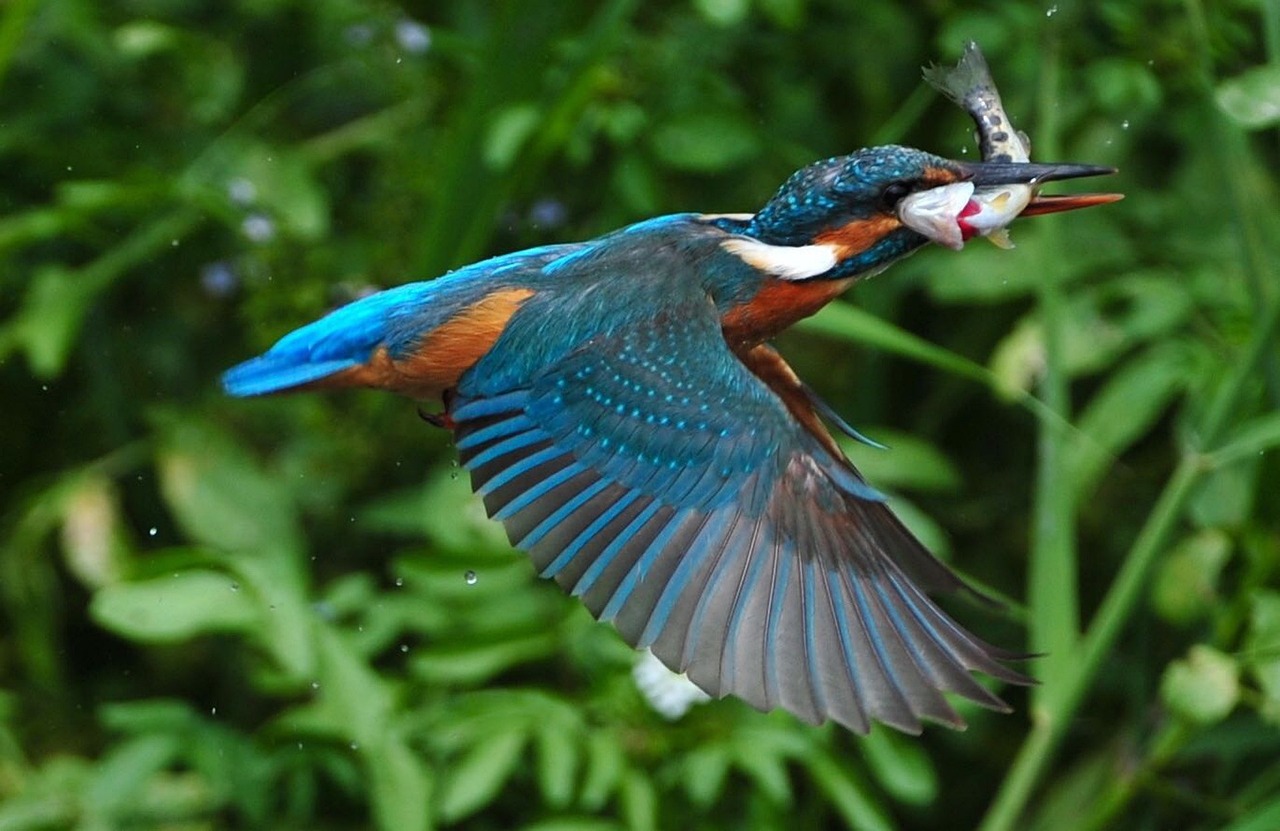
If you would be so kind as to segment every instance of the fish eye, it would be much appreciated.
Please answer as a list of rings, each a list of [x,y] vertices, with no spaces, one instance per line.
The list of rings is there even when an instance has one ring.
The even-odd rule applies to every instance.
[[[912,192],[912,187],[908,182],[902,181],[894,181],[886,185],[882,190],[880,196],[883,205],[887,208],[894,208],[900,200]]]

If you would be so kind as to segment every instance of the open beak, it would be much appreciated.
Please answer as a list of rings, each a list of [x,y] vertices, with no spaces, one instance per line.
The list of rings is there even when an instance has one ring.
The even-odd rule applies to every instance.
[[[1057,164],[990,162],[963,162],[959,164],[979,191],[989,187],[1004,185],[1025,185],[1037,188],[1045,182],[1114,174],[1116,169],[1108,166],[1068,163]],[[1029,202],[1017,215],[1032,216],[1059,212],[1111,203],[1124,198],[1120,193],[1094,193],[1063,195],[1042,195],[1034,192]]]
[[[898,215],[904,224],[933,241],[956,250],[961,249],[966,240],[978,235],[990,236],[994,241],[1003,236],[1005,227],[1019,216],[1033,216],[1110,203],[1122,198],[1121,194],[1039,195],[1038,189],[1047,182],[1115,173],[1115,168],[1095,165],[993,162],[954,162],[964,178],[960,181],[911,194],[899,202]]]

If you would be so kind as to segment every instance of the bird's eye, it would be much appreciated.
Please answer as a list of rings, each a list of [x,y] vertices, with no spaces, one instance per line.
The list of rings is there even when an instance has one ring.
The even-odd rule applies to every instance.
[[[885,186],[881,193],[881,200],[883,205],[887,208],[894,208],[900,200],[912,191],[911,185],[906,182],[900,181],[894,181]]]

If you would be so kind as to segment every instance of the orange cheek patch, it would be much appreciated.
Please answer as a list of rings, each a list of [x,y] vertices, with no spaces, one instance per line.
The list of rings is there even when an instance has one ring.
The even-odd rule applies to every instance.
[[[870,248],[883,237],[900,227],[902,222],[894,215],[878,215],[867,219],[858,219],[819,235],[815,241],[819,244],[829,244],[836,247],[838,261],[856,255]]]
[[[958,175],[954,172],[945,168],[937,167],[927,167],[920,179],[923,184],[929,188],[951,184],[959,180]]]
[[[502,333],[509,319],[535,291],[527,288],[512,288],[493,292],[461,311],[426,335],[411,355],[399,360],[392,359],[385,348],[379,348],[366,364],[338,373],[321,383],[325,386],[363,386],[389,390],[416,398],[431,398],[456,385],[460,376],[486,354]]]

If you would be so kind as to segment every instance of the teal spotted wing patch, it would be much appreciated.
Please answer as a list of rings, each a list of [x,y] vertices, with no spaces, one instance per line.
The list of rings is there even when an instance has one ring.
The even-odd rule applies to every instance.
[[[662,313],[625,329],[589,339],[520,389],[471,399],[463,391],[451,410],[462,460],[491,515],[503,522],[514,545],[530,553],[539,572],[581,599],[597,617],[614,623],[628,643],[645,648],[714,696],[736,695],[759,709],[785,708],[812,724],[831,718],[861,733],[875,720],[917,733],[924,718],[960,727],[963,723],[942,693],[952,692],[993,709],[1004,704],[971,676],[973,669],[1016,684],[1028,681],[1001,662],[1019,657],[984,643],[959,627],[918,588],[909,575],[923,564],[935,575],[944,572],[843,458],[835,458],[790,416],[782,400],[728,350],[711,307]]]

